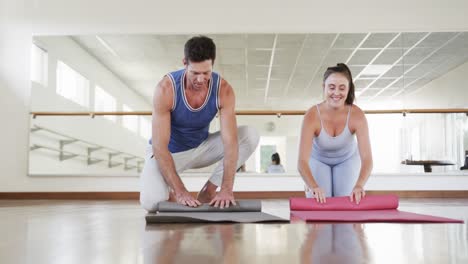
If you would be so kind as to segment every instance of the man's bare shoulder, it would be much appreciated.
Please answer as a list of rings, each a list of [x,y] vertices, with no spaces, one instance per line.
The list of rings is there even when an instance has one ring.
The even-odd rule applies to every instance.
[[[234,92],[232,86],[223,78],[221,78],[220,88],[220,92],[223,93],[231,93],[233,94]]]
[[[153,100],[153,103],[154,107],[161,107],[165,109],[172,109],[173,105],[174,93],[174,88],[172,82],[168,76],[164,76],[161,80],[157,85],[155,89]]]
[[[234,107],[235,103],[235,95],[234,91],[232,87],[226,80],[222,79],[221,78],[220,88],[219,86],[220,92],[219,90],[220,107],[221,109],[225,107]]]
[[[160,80],[156,87],[156,93],[167,94],[173,95],[173,86],[172,82],[168,76],[166,75]]]

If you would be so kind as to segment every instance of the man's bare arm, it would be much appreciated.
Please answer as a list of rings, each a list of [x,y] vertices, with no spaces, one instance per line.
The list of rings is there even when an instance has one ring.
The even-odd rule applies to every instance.
[[[224,206],[228,207],[230,203],[235,204],[235,202],[232,190],[233,190],[234,178],[237,168],[239,145],[238,147],[237,125],[235,113],[235,97],[233,89],[226,81],[222,80],[220,95],[220,110],[221,132],[222,139],[224,150],[224,164],[223,179],[220,191],[210,203],[216,207],[219,205],[222,209]]]
[[[158,166],[166,182],[174,192],[178,203],[190,206],[195,206],[200,205],[200,202],[195,199],[190,195],[176,171],[174,161],[168,147],[170,137],[171,117],[171,112],[173,105],[174,94],[172,84],[167,75],[157,86],[154,94],[153,101],[152,130],[152,142],[154,158],[156,159]]]

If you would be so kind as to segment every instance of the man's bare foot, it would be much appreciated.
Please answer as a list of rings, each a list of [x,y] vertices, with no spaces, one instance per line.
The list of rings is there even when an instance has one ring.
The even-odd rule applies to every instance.
[[[198,194],[196,199],[202,203],[209,203],[214,198],[216,194],[217,186],[210,182],[210,181],[206,181],[208,182],[206,183]]]

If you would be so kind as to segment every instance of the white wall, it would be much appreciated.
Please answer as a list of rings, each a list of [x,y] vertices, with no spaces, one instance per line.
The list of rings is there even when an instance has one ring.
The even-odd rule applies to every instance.
[[[282,138],[277,150],[280,155],[281,161],[287,173],[297,173],[298,141],[302,121],[302,116],[285,116],[278,118],[275,116],[237,116],[237,126],[249,126],[255,128],[261,137],[268,140],[272,138]],[[261,172],[258,166],[260,161],[260,141],[259,145],[255,151],[246,162],[246,170],[249,172]],[[213,120],[210,126],[210,133],[220,131],[219,117]],[[205,168],[188,170],[188,172],[210,172],[217,165],[213,165]],[[267,128],[269,122],[273,122],[274,126],[273,131]]]
[[[122,103],[136,110],[147,110],[151,109],[151,102],[133,91],[115,75],[98,61],[95,57],[90,54],[69,37],[65,36],[34,37],[34,43],[47,51],[48,55],[48,89],[53,93],[56,89],[56,73],[57,61],[60,60],[89,80],[90,80],[90,97],[93,97],[94,86],[98,85],[117,99],[117,111],[122,111]],[[52,104],[48,101],[48,97],[39,97],[43,90],[37,89],[33,89],[32,93],[31,108],[34,111],[83,111],[83,109],[78,109],[72,104],[66,104],[56,105]],[[90,110],[92,111],[94,106],[91,103]]]
[[[151,105],[142,97],[131,90],[110,71],[69,37],[35,37],[34,42],[48,53],[48,85],[45,87],[35,82],[32,83],[31,98],[31,111],[94,111],[93,99],[95,86],[99,85],[115,98],[117,102],[117,111],[122,111],[122,104],[126,104],[135,110],[151,110]],[[130,131],[122,125],[122,120],[119,115],[115,123],[102,117],[97,117],[93,119],[89,117],[39,117],[31,120],[31,124],[47,128],[65,135],[119,151],[140,157],[144,157],[144,149],[148,139]],[[56,175],[65,174],[110,175],[122,174],[132,176],[138,175],[136,169],[124,170],[123,165],[108,169],[107,162],[102,162],[89,166],[81,159],[72,159],[61,162],[58,158],[58,154],[44,149],[38,149],[30,153],[29,174],[42,174]],[[67,99],[56,93],[57,81],[56,71],[58,60],[63,62],[90,81],[90,94],[89,107],[84,107]],[[31,134],[30,145],[37,144],[58,148],[58,137],[50,133],[35,132]],[[87,148],[78,144],[66,145],[66,150],[81,154],[87,154]],[[107,153],[101,150],[93,153],[93,157],[106,158]],[[123,162],[123,154],[113,158],[114,162]]]
[[[467,151],[468,151],[468,127],[466,130],[465,128],[464,137],[464,150]],[[467,122],[468,122],[468,121],[464,121]]]
[[[108,0],[102,1],[81,0],[59,1],[55,0],[29,1],[2,0],[0,8],[0,100],[2,126],[0,130],[0,192],[21,191],[98,191],[138,190],[138,182],[136,178],[115,178],[111,179],[102,177],[73,178],[32,178],[27,176],[29,136],[30,83],[29,78],[30,45],[34,34],[51,35],[95,34],[100,33],[200,33],[315,32],[349,32],[440,31],[468,31],[468,21],[466,17],[468,2],[462,0],[450,1],[450,7],[444,0],[418,1],[356,1],[338,0],[333,2],[297,1],[269,1],[265,0],[253,1],[242,0],[229,2],[209,0],[200,5],[200,2],[184,2],[183,7],[179,1],[128,1],[116,3]]]
[[[281,143],[277,150],[280,155],[281,161],[287,173],[297,173],[298,147],[298,139],[300,135],[300,130],[303,116],[284,116],[280,118],[273,116],[240,116],[236,119],[238,120],[238,125],[248,125],[254,127],[262,137],[284,137],[285,142],[284,143],[285,149],[282,148]],[[247,162],[247,171],[254,171],[258,160],[259,160],[259,147]],[[268,129],[269,123],[275,124],[273,129]]]
[[[371,190],[468,190],[468,172],[456,172],[455,174],[441,173],[433,173],[429,174],[421,173],[396,174],[382,173],[377,173],[372,175],[366,185],[366,189]],[[304,183],[300,176],[296,174],[272,174],[262,175],[246,173],[238,173],[235,179],[235,191],[304,191]],[[210,174],[199,173],[201,174],[192,174],[182,175],[184,182],[189,190],[198,191],[203,185]]]
[[[468,75],[468,62],[459,66],[448,73],[436,79],[422,87],[416,92],[405,96],[405,101],[407,102],[408,108],[427,108],[468,108],[468,89],[466,86],[466,78]]]
[[[468,76],[468,63],[464,63],[451,71],[427,84],[416,91],[407,95],[405,95],[404,100],[406,102],[407,108],[468,108],[468,89],[466,86],[466,76]],[[463,158],[457,161],[463,165],[464,163],[465,150],[468,150],[468,117],[464,116],[464,122],[459,129],[464,129],[462,137],[463,144],[460,144],[458,151]]]

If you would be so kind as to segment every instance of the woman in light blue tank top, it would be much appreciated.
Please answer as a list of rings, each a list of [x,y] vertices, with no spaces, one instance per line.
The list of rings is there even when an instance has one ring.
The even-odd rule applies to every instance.
[[[367,121],[363,112],[360,108],[353,104],[355,96],[351,72],[345,64],[340,63],[333,67],[329,67],[324,74],[323,83],[324,101],[310,108],[304,116],[300,141],[298,169],[306,185],[306,197],[315,197],[319,203],[326,202],[326,197],[339,196],[349,196],[351,200],[357,203],[365,196],[364,186],[372,169],[372,156]]]

